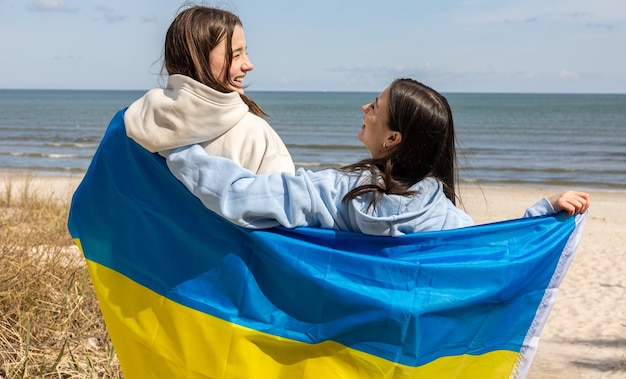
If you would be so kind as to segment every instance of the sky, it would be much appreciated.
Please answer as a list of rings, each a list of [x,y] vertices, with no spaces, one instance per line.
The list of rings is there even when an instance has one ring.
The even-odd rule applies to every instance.
[[[412,77],[442,92],[569,93],[626,93],[626,0],[386,0],[382,1],[354,0],[230,0],[195,2],[230,10],[241,18],[247,42],[249,56],[255,67],[245,80],[249,90],[292,91],[381,91],[393,80],[400,77]],[[0,89],[118,89],[145,90],[163,85],[163,77],[159,75],[165,33],[183,2],[170,0],[0,0]]]

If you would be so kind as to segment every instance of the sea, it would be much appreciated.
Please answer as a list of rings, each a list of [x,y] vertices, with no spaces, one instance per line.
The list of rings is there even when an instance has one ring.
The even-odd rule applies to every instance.
[[[592,189],[614,191],[626,190],[626,94],[554,94],[444,93],[452,108],[457,138],[459,181],[463,183]],[[52,175],[81,175],[86,171],[110,120],[116,112],[143,95],[145,91],[85,90],[6,90],[0,90],[0,170]],[[269,115],[268,121],[285,142],[297,167],[315,170],[343,165],[368,157],[368,152],[357,139],[362,123],[361,106],[374,100],[376,92],[284,92],[246,91],[247,95],[256,101]]]

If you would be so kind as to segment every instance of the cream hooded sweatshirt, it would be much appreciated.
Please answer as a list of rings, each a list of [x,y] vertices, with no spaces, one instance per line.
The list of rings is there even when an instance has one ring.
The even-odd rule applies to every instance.
[[[200,144],[208,154],[225,157],[258,174],[277,172],[295,173],[294,164],[286,147],[278,135],[265,120],[251,113],[237,92],[221,93],[184,75],[170,75],[166,89],[156,88],[149,91],[142,97],[130,105],[123,116],[127,135],[150,152],[158,152],[194,144]]]

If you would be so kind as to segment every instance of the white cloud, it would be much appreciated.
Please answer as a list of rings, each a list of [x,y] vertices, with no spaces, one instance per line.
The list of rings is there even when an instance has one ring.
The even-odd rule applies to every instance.
[[[65,5],[62,1],[56,0],[35,0],[30,3],[27,8],[33,11],[39,11],[62,12],[66,12],[71,13],[75,12],[79,10],[79,8],[71,8]]]
[[[513,72],[512,72],[511,76],[516,79],[527,80],[534,80],[540,78],[540,75],[533,71],[525,70],[521,70]]]
[[[524,2],[513,2],[509,1],[466,3],[459,11],[455,11],[453,17],[461,23],[467,22],[477,24],[511,23],[546,22],[557,22],[607,25],[626,21],[626,8],[623,4],[623,0],[597,0],[593,1],[583,0],[554,0],[550,1],[538,0],[531,0]]]
[[[58,55],[51,58],[55,61],[71,61],[80,60],[82,59],[82,55],[74,55],[60,56]]]
[[[123,21],[127,19],[128,18],[124,15],[115,13],[107,13],[103,14],[103,17],[106,22],[111,23]]]
[[[615,28],[615,26],[611,24],[603,23],[590,22],[586,25],[590,28],[597,29],[603,29],[608,31],[616,29]]]
[[[566,69],[562,69],[559,73],[559,78],[566,80],[570,80],[577,79],[579,78],[579,74],[577,72],[568,70]]]
[[[103,18],[106,22],[111,23],[123,21],[127,19],[127,16],[124,15],[117,12],[116,12],[114,8],[102,6],[97,6],[99,7],[94,8],[101,13]]]

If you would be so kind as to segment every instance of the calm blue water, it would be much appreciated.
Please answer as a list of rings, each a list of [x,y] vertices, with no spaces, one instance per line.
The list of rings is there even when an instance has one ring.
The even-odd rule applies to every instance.
[[[460,176],[462,182],[559,186],[566,188],[626,189],[626,95],[494,94],[446,94],[453,111],[458,137]],[[98,91],[0,90],[0,169],[13,169],[52,174],[79,174],[85,172],[109,121],[117,111],[143,95],[143,91]],[[297,166],[316,168],[350,163],[367,156],[367,151],[356,139],[362,122],[361,105],[373,100],[377,93],[269,92],[248,91],[248,95],[258,102],[270,116],[269,121],[286,143]]]

